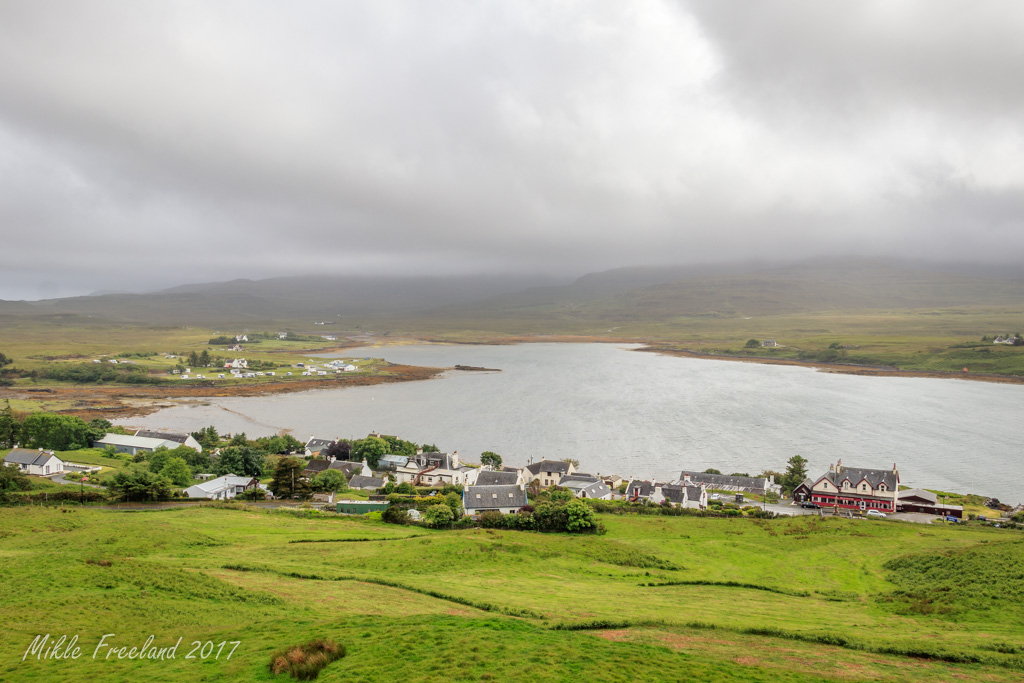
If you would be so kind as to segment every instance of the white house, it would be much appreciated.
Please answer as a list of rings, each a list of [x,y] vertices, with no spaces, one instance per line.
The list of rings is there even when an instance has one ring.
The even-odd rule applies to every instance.
[[[232,475],[229,474],[197,484],[184,490],[186,497],[193,498],[220,499],[224,500],[231,499],[244,491],[258,487],[259,483],[256,478]]]
[[[20,448],[14,448],[9,452],[4,461],[6,465],[18,467],[22,471],[28,474],[46,476],[60,473],[64,471],[64,462],[52,452],[41,449],[35,450]]]
[[[234,359],[231,361],[225,363],[225,368],[245,369],[249,368],[246,359],[242,359]]]

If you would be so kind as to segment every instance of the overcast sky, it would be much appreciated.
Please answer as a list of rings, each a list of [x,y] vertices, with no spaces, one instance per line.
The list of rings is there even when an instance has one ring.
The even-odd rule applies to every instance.
[[[1024,261],[1024,2],[903,1],[802,2],[652,1],[524,2],[262,2],[251,0],[190,2],[3,0],[0,11],[0,299],[66,296],[102,289],[141,290],[190,282],[317,272],[402,274],[514,271],[581,273],[618,266],[856,253],[936,259]]]

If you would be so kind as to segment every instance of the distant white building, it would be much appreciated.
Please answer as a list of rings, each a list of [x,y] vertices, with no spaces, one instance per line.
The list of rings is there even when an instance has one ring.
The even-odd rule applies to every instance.
[[[224,368],[244,369],[248,369],[248,365],[246,359],[243,358],[239,359],[234,359],[230,362],[226,362]]]

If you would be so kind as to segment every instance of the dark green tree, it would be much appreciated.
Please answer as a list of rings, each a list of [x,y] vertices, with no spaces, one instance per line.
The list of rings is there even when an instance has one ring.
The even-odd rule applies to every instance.
[[[309,496],[310,492],[309,484],[302,475],[304,464],[296,457],[285,457],[278,461],[274,471],[273,478],[268,487],[275,497],[280,499],[305,498]]]
[[[756,348],[760,346],[760,342],[756,339],[751,338],[745,344],[745,348]]]
[[[7,501],[10,493],[16,491],[26,491],[32,488],[31,480],[18,468],[0,464],[0,502]]]
[[[71,416],[46,413],[34,413],[25,418],[21,426],[20,438],[23,446],[30,448],[41,448],[65,451],[85,448],[91,445],[89,425],[79,418]]]
[[[159,475],[146,471],[131,473],[122,471],[116,473],[107,483],[108,489],[115,498],[126,501],[159,500],[169,498],[172,492],[172,483],[167,479]]]
[[[187,462],[183,458],[177,457],[169,457],[159,473],[163,477],[167,479],[177,486],[184,488],[193,485],[193,473]]]
[[[197,364],[201,367],[209,367],[211,363],[211,358],[208,350],[204,349],[199,355]]]
[[[791,493],[798,486],[807,478],[807,467],[808,461],[800,455],[796,455],[787,460],[787,470],[779,482],[787,493]]]
[[[359,461],[366,459],[370,468],[376,468],[380,457],[387,454],[387,442],[380,438],[376,437],[367,437],[367,438],[353,442],[352,447],[351,456],[352,460]]]
[[[13,448],[18,442],[21,426],[20,422],[17,420],[9,404],[9,400],[5,400],[5,407],[0,412],[0,449]]]
[[[220,442],[220,437],[215,427],[213,425],[201,429],[198,431],[190,433],[199,443],[206,450],[214,448]]]
[[[502,465],[502,457],[497,453],[490,451],[486,451],[481,454],[480,459],[481,464],[485,466],[489,466],[495,469],[499,469]]]
[[[709,468],[703,471],[703,473],[708,474],[720,475],[722,474],[720,470],[713,468]]]
[[[265,452],[249,446],[230,446],[222,449],[213,471],[219,475],[233,474],[241,476],[260,477],[264,474],[265,458]]]
[[[310,481],[310,486],[313,491],[325,493],[330,492],[336,492],[340,490],[347,490],[347,481],[343,473],[339,470],[332,469],[328,469],[314,475]]]
[[[382,436],[381,438],[387,443],[387,454],[412,456],[416,454],[417,447],[416,444],[393,436]]]

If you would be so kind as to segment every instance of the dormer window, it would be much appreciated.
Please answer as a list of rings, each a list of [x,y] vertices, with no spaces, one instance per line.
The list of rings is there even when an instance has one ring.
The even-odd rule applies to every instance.
[[[867,491],[868,487],[867,484],[862,484],[862,491]]]
[[[850,485],[849,481],[844,481],[842,487],[843,485],[843,489],[847,489],[851,486]]]
[[[879,486],[879,490],[884,491],[886,490],[886,488],[885,484],[880,484]]]

